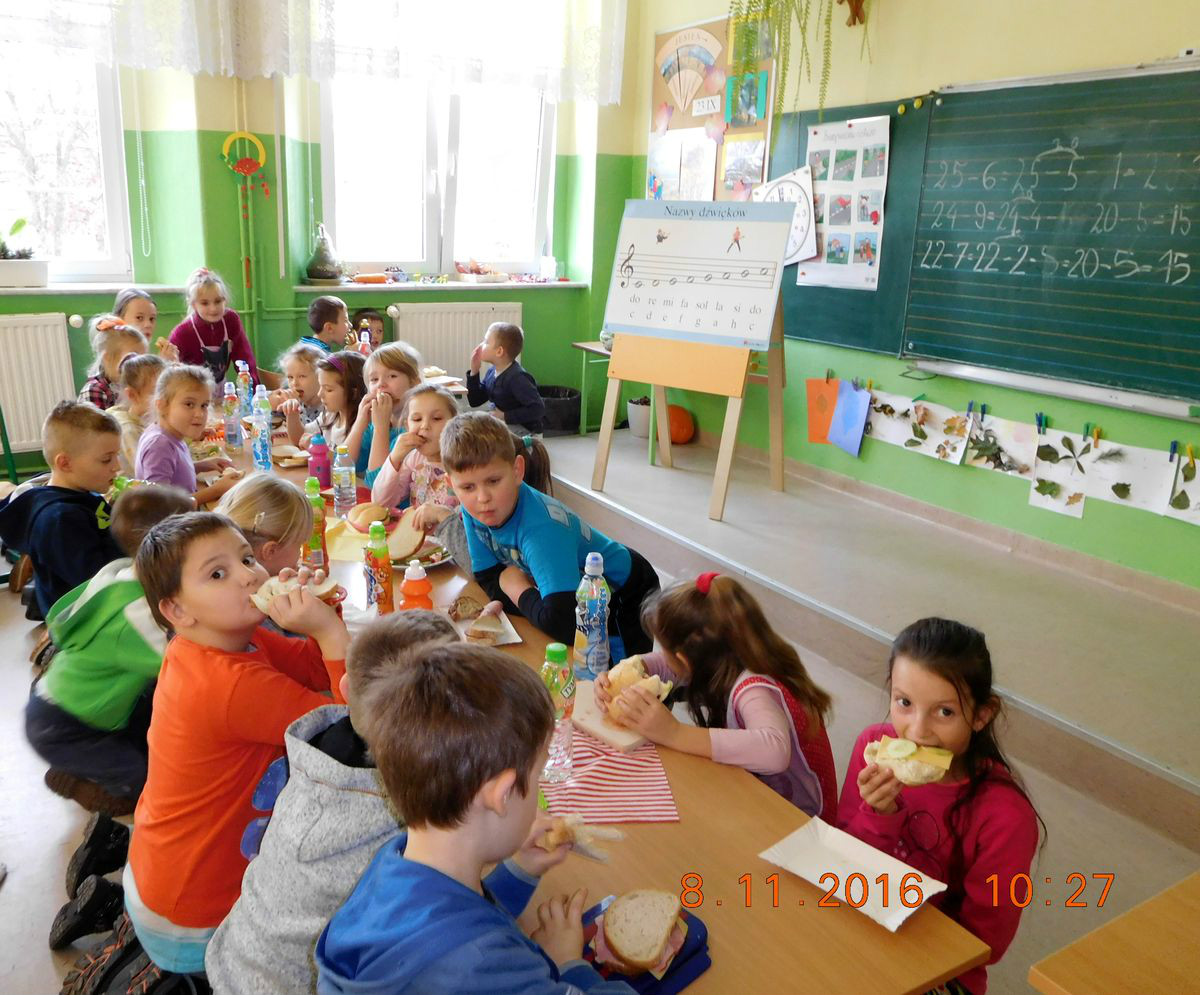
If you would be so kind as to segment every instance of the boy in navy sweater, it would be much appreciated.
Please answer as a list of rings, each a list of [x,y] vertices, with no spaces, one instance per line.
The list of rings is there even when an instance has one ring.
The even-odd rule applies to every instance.
[[[623,982],[607,982],[582,958],[584,890],[544,902],[538,910],[540,925],[528,938],[515,922],[535,892],[541,874],[567,857],[567,845],[548,853],[534,843],[550,825],[548,817],[537,818],[537,787],[555,721],[549,696],[535,671],[508,655],[486,647],[453,642],[402,655],[386,673],[379,673],[363,703],[363,733],[392,804],[406,817],[407,831],[383,845],[316,943],[317,993],[436,995],[487,992],[496,995],[633,995]],[[495,863],[495,869],[483,879],[483,867]]]
[[[506,423],[518,434],[540,434],[544,429],[545,406],[534,379],[517,360],[523,348],[523,331],[518,325],[496,321],[488,327],[484,340],[472,353],[470,370],[467,377],[468,401],[473,408],[491,401]],[[492,369],[480,380],[481,362],[492,363]]]
[[[464,413],[449,421],[441,436],[441,456],[455,493],[459,499],[473,574],[488,596],[502,602],[506,611],[517,611],[558,642],[573,643],[575,630],[575,596],[589,552],[600,552],[611,592],[609,633],[612,661],[618,661],[628,654],[649,652],[654,642],[641,626],[640,611],[646,596],[660,588],[658,576],[645,557],[591,527],[562,503],[524,483],[525,457],[517,455],[512,432],[485,413]]]
[[[34,566],[34,586],[38,619],[45,618],[52,605],[64,594],[92,578],[101,567],[123,555],[109,531],[111,508],[101,495],[109,490],[118,472],[122,430],[116,419],[87,402],[65,401],[58,404],[47,417],[43,427],[43,452],[51,471],[49,484],[20,491],[0,504],[0,537],[8,546],[30,555]]]

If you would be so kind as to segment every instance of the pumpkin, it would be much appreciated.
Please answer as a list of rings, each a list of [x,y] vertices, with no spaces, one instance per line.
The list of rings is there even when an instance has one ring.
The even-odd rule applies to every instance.
[[[689,443],[695,437],[695,422],[690,412],[679,405],[668,405],[669,428],[671,443],[680,445]]]

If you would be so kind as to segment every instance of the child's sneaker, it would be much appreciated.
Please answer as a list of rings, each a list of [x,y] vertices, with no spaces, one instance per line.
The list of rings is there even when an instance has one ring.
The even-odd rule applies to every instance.
[[[76,777],[58,768],[50,768],[44,778],[44,783],[52,792],[77,803],[90,812],[102,812],[112,816],[122,816],[132,814],[136,806],[137,799],[114,796],[98,784]]]
[[[126,914],[122,913],[111,933],[81,956],[63,979],[60,995],[99,995],[110,990],[110,983],[114,977],[127,962],[143,952],[131,922]]]
[[[122,887],[101,877],[94,875],[80,883],[75,897],[61,908],[54,919],[49,936],[50,949],[61,949],[81,937],[110,930],[123,911],[124,899]]]
[[[85,827],[82,840],[70,859],[66,873],[65,885],[68,898],[75,898],[80,882],[93,874],[101,876],[125,866],[130,838],[130,829],[100,811],[91,817]]]

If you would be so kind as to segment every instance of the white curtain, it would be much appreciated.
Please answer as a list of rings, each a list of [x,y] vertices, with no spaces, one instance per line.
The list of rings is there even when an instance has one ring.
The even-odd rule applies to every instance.
[[[243,77],[302,75],[320,81],[344,73],[430,80],[451,88],[467,83],[500,84],[540,89],[551,101],[588,100],[603,104],[619,102],[627,0],[246,0],[0,0],[0,43],[31,43],[134,68],[177,68],[188,72]]]

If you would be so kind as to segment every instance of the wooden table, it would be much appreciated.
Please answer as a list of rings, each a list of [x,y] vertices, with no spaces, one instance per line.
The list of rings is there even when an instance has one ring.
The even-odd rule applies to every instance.
[[[743,769],[659,748],[680,816],[679,823],[622,824],[627,840],[611,845],[608,864],[573,857],[547,875],[538,897],[588,888],[589,906],[607,895],[645,886],[680,892],[682,875],[695,872],[703,877],[703,902],[694,912],[708,925],[712,967],[687,989],[688,995],[740,992],[801,993],[921,993],[989,959],[989,947],[936,909],[924,905],[893,934],[850,907],[818,908],[823,890],[755,856],[808,821],[805,815]],[[430,569],[435,607],[445,609],[465,590],[486,601],[481,590],[451,563]],[[510,618],[523,642],[501,648],[531,666],[540,667],[549,638],[520,617]],[[365,581],[360,565],[336,560],[331,568],[354,605],[365,606]],[[779,908],[773,908],[766,876],[779,871]],[[739,877],[752,874],[750,907]],[[290,479],[302,481],[302,470],[281,471]]]
[[[611,356],[611,352],[598,341],[572,342],[572,347],[581,351],[582,355],[580,398],[581,405],[579,435],[585,435],[589,432],[588,411],[588,405],[589,385],[588,380],[589,366],[599,364],[606,364]]]
[[[1175,995],[1200,988],[1200,871],[1149,899],[1030,967],[1028,981],[1046,995],[1118,995],[1153,993]]]

